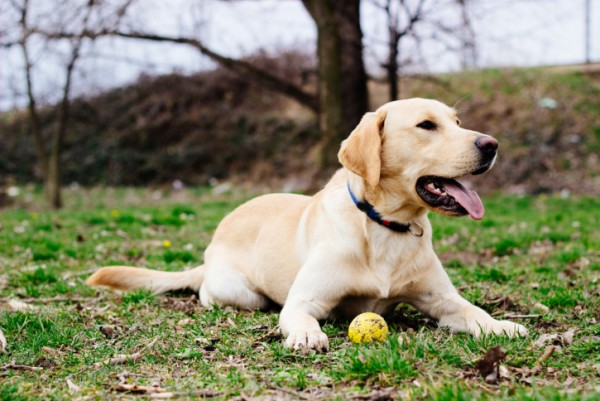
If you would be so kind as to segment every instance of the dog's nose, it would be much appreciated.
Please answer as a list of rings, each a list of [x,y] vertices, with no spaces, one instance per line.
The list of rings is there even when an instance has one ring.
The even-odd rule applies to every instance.
[[[490,136],[479,136],[475,141],[476,146],[485,154],[488,154],[495,153],[498,147],[498,143],[497,140]]]

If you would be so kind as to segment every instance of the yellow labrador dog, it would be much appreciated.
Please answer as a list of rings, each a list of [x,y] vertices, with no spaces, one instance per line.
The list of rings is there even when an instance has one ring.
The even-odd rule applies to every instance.
[[[451,216],[469,215],[476,220],[483,218],[484,208],[477,194],[461,185],[456,179],[466,175],[483,173],[492,167],[496,158],[497,142],[492,137],[460,127],[455,110],[435,100],[411,99],[391,102],[364,116],[359,125],[343,143],[338,156],[343,166],[323,189],[312,197],[290,194],[272,194],[259,197],[243,204],[223,219],[205,253],[205,264],[187,272],[162,272],[138,268],[116,266],[103,268],[87,279],[89,285],[124,289],[147,288],[157,293],[186,288],[199,290],[202,305],[230,305],[245,309],[263,308],[273,301],[282,306],[279,323],[287,346],[297,349],[328,350],[328,340],[317,321],[328,317],[343,316],[352,317],[362,312],[390,313],[400,302],[408,303],[439,321],[439,325],[478,336],[483,333],[526,335],[527,331],[523,326],[509,321],[499,321],[461,297],[449,279],[432,247],[432,230],[427,217],[428,209]]]

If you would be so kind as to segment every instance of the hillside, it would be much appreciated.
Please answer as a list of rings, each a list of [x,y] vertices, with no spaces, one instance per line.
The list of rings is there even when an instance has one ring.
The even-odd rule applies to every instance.
[[[77,99],[72,107],[72,121],[64,152],[64,183],[77,182],[84,185],[138,185],[171,183],[174,179],[197,185],[205,184],[212,178],[275,184],[293,180],[297,189],[305,189],[314,169],[309,152],[319,136],[315,115],[286,99],[257,87],[222,70],[217,70],[190,76],[172,75],[156,77],[141,77],[135,84],[93,97]],[[432,77],[410,77],[402,79],[402,97],[434,97],[457,107],[465,127],[495,135],[500,143],[500,158],[493,172],[475,180],[479,190],[488,191],[499,188],[512,192],[540,193],[567,190],[574,193],[600,194],[600,72],[596,69],[523,69],[489,70]],[[20,182],[35,181],[33,148],[24,112],[11,112],[0,115],[0,174]],[[385,101],[386,88],[382,83],[371,82],[371,101],[374,108]],[[52,106],[43,110],[43,121],[47,131],[55,125],[55,114]]]

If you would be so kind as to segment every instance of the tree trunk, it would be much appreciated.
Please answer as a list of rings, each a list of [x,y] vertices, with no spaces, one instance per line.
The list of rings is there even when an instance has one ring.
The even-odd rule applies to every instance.
[[[366,73],[363,58],[363,47],[362,40],[363,36],[360,24],[360,0],[334,0],[335,10],[334,10],[338,26],[338,33],[340,37],[341,54],[343,118],[344,130],[338,138],[338,147],[341,140],[345,139],[358,124],[363,116],[369,109],[369,102]]]
[[[360,0],[303,0],[303,3],[317,25],[318,37],[317,49],[319,62],[318,76],[320,108],[319,122],[322,138],[317,150],[317,162],[320,167],[331,167],[338,165],[337,154],[341,141],[346,138],[359,122],[362,116],[368,109],[367,79],[362,56],[362,32],[360,28],[359,11]]]
[[[60,153],[53,151],[48,160],[48,169],[46,173],[46,179],[44,184],[46,195],[52,208],[56,209],[60,209],[62,206],[60,171]]]
[[[335,0],[303,0],[304,4],[314,20],[317,26],[318,35],[317,50],[319,62],[318,71],[318,82],[319,102],[321,106],[319,116],[319,125],[322,137],[316,152],[317,163],[322,167],[332,165],[338,161],[333,159],[337,152],[335,144],[343,131],[342,75],[340,38],[334,11]]]
[[[391,101],[398,100],[399,96],[399,89],[398,74],[399,64],[398,66],[399,50],[398,42],[395,38],[397,33],[394,29],[390,34],[389,50],[388,61],[386,65],[387,78],[389,85],[389,100]]]

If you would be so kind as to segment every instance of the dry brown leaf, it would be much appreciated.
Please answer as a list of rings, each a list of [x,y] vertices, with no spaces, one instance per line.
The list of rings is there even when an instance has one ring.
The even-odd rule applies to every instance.
[[[500,348],[499,346],[495,346],[488,349],[485,354],[475,365],[475,367],[486,380],[487,382],[487,377],[491,374],[496,373],[496,382],[498,378],[498,369],[499,363],[503,361],[507,355],[505,351]]]

